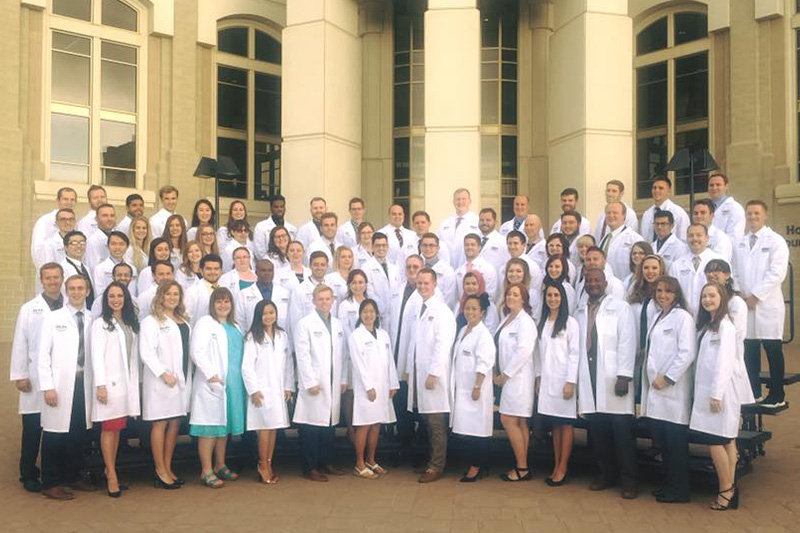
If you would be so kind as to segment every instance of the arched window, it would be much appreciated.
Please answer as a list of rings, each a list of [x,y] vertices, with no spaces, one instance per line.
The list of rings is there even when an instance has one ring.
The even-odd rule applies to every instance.
[[[654,175],[661,173],[674,153],[683,148],[708,149],[710,145],[709,66],[709,46],[707,15],[701,11],[674,8],[670,13],[661,12],[645,20],[636,34],[634,64],[636,71],[636,165],[637,198],[650,198],[651,184]],[[673,177],[675,194],[688,194],[690,185],[688,172],[675,172]],[[695,193],[706,190],[705,179],[695,176]]]
[[[145,106],[145,85],[142,74],[145,70],[145,54],[146,36],[142,28],[147,18],[143,9],[137,5],[123,0],[53,0],[47,22],[47,33],[49,50],[49,97],[50,107],[46,122],[47,131],[46,152],[49,156],[48,174],[50,181],[78,183],[97,183],[109,186],[135,188],[140,185],[144,167],[143,117]]]
[[[280,166],[281,118],[281,47],[279,30],[251,21],[223,21],[219,26],[216,56],[216,94],[217,102],[216,115],[217,155],[230,157],[238,167],[241,175],[234,180],[220,182],[220,192],[222,196],[246,199],[265,200],[280,192],[281,175]]]

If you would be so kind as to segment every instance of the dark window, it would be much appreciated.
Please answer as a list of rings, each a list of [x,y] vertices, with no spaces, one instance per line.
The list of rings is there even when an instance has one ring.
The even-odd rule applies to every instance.
[[[120,0],[103,0],[102,7],[102,24],[130,31],[137,31],[137,25],[138,19],[136,10]]]
[[[637,35],[636,42],[636,51],[637,55],[641,55],[667,48],[667,17],[663,17],[648,26]]]
[[[281,79],[276,76],[259,73],[255,73],[255,126],[256,132],[279,136],[281,129]]]
[[[280,144],[256,142],[255,147],[254,188],[254,198],[257,200],[268,200],[274,195],[280,193],[281,173]]]
[[[52,5],[53,14],[62,15],[68,17],[86,21],[91,21],[91,0],[53,0]]]
[[[248,106],[247,101],[247,71],[223,66],[218,66],[218,126],[243,130],[247,129]]]
[[[696,169],[702,168],[702,155],[700,152],[708,149],[708,129],[704,128],[675,134],[675,153],[687,147],[694,154],[695,166]],[[690,171],[688,169],[681,171],[676,171],[674,183],[675,193],[679,195],[684,194],[689,194],[691,188],[690,183]],[[702,192],[707,190],[707,172],[700,172],[695,170],[694,188],[694,192]]]
[[[705,13],[689,12],[684,12],[674,14],[674,44],[676,45],[704,38],[708,35],[707,18]]]
[[[222,30],[218,32],[218,47],[219,51],[244,57],[248,57],[248,28],[244,27],[237,27]]]
[[[675,121],[679,124],[685,122],[706,118],[708,114],[708,52],[704,52],[697,54],[675,59]]]
[[[666,125],[667,119],[667,62],[663,62],[637,69],[637,125],[638,129],[644,129]]]
[[[226,156],[231,158],[234,163],[239,170],[240,175],[231,177],[227,176],[220,179],[219,188],[220,196],[239,198],[246,198],[247,194],[247,141],[244,140],[219,137],[217,143],[217,151],[218,157]]]
[[[651,188],[652,178],[657,174],[661,173],[667,162],[666,157],[667,152],[666,135],[656,136],[637,140],[637,166],[636,170],[637,188],[637,196],[639,199],[651,197]]]
[[[282,50],[281,43],[267,34],[257,30],[255,32],[255,59],[258,60],[276,64],[281,64],[281,58]]]

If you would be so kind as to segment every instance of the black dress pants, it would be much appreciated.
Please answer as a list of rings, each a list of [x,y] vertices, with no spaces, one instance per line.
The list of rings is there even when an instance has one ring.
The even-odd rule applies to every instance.
[[[769,392],[775,399],[783,400],[785,396],[784,389],[785,363],[782,348],[782,341],[778,339],[761,340],[757,339],[745,339],[745,363],[754,398],[760,398],[762,389],[760,381],[761,359],[760,345],[763,345],[766,353],[770,374],[770,380],[768,384]]]
[[[665,480],[663,489],[665,496],[677,499],[689,499],[690,495],[689,468],[688,425],[679,424],[661,420],[651,420],[651,428],[654,438],[657,434],[661,449]]]
[[[42,431],[39,413],[21,414],[22,424],[21,449],[19,466],[20,480],[21,482],[38,480],[40,474],[36,464],[38,458]]]
[[[331,464],[335,432],[335,428],[331,426],[317,426],[305,424],[298,424],[300,443],[301,456],[303,461],[303,471],[306,473],[314,469],[319,470]]]
[[[464,444],[464,456],[469,466],[475,466],[481,468],[487,467],[489,463],[490,441],[490,437],[482,437],[463,435],[459,435]]]
[[[638,485],[638,463],[636,453],[636,445],[633,433],[633,415],[597,413],[588,417],[590,440],[595,456],[598,462],[600,476],[604,482],[611,485],[620,482],[624,489],[636,489]]]
[[[83,467],[83,451],[88,433],[86,428],[83,375],[76,379],[72,405],[70,425],[68,433],[59,433],[44,431],[42,438],[42,488],[45,490],[56,486],[76,483],[79,479],[80,471]]]

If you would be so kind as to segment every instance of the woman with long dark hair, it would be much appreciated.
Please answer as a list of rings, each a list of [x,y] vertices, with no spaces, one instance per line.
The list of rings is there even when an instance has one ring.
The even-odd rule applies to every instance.
[[[623,279],[623,286],[626,295],[630,294],[633,285],[636,278],[639,266],[645,258],[654,254],[652,247],[647,241],[638,241],[631,246],[629,257],[629,267],[630,273]]]
[[[156,237],[150,243],[147,267],[139,272],[137,279],[137,293],[142,294],[148,290],[153,284],[153,275],[152,268],[156,261],[161,260],[170,261],[170,252],[169,243],[161,237]]]
[[[560,285],[564,288],[567,298],[569,311],[570,315],[574,314],[576,307],[576,293],[570,282],[571,270],[574,270],[574,266],[562,255],[553,255],[547,258],[544,270],[544,276],[541,289],[542,293],[546,287],[550,285]],[[533,308],[533,316],[541,316],[542,298],[540,297],[537,302],[538,308]]]
[[[552,428],[552,434],[554,453],[554,467],[552,473],[544,480],[549,486],[562,486],[566,481],[573,440],[573,426],[577,416],[576,388],[580,355],[579,325],[575,319],[569,315],[568,300],[562,284],[546,285],[544,293],[544,304],[538,326],[538,348],[534,356],[538,362],[536,366],[536,387],[538,394],[537,411]]]
[[[225,249],[233,238],[233,234],[232,221],[243,221],[247,232],[247,239],[251,240],[253,237],[252,229],[248,220],[247,206],[240,200],[233,200],[229,206],[228,217],[225,225],[222,225],[217,232],[217,240],[221,250]]]
[[[120,282],[112,281],[103,294],[101,316],[93,322],[91,336],[91,363],[94,394],[92,412],[92,421],[101,423],[100,446],[104,463],[108,496],[116,498],[121,497],[121,489],[116,472],[115,465],[121,430],[126,427],[127,418],[140,415],[138,343],[139,325],[136,309],[127,287]]]
[[[272,466],[272,461],[276,439],[276,430],[289,427],[290,423],[287,405],[294,389],[294,369],[289,339],[286,333],[278,324],[278,308],[272,301],[262,300],[255,307],[252,323],[246,336],[242,366],[242,375],[248,396],[247,407],[247,431],[256,431],[258,446],[258,475],[261,483],[272,484],[279,482],[279,476],[275,475]]]
[[[171,215],[167,219],[162,237],[168,244],[170,249],[170,259],[175,270],[179,269],[183,261],[183,252],[187,242],[188,242],[185,221],[181,215]]]
[[[275,226],[270,232],[266,257],[273,261],[274,266],[276,270],[287,267],[289,263],[287,255],[288,251],[288,246],[291,241],[291,236],[288,230],[283,226]]]
[[[193,209],[190,227],[187,231],[187,238],[189,241],[196,240],[198,228],[202,224],[207,224],[213,227],[216,227],[216,212],[212,202],[202,197],[201,199],[197,200]]]

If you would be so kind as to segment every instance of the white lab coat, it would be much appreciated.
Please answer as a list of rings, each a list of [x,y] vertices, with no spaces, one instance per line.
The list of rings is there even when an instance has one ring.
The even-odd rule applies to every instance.
[[[696,356],[696,341],[695,322],[690,313],[682,309],[672,308],[668,314],[660,319],[656,318],[648,333],[648,349],[643,365],[641,385],[641,416],[683,425],[689,425],[692,400],[692,395],[694,379],[692,367]],[[675,385],[669,385],[659,391],[651,387],[651,382],[659,375],[664,375],[673,381]]]
[[[735,391],[733,375],[736,364],[736,329],[726,316],[720,323],[718,331],[707,330],[699,341],[694,384],[694,396],[690,422],[690,429],[727,438],[734,438],[738,435],[741,405]],[[710,408],[710,402],[712,398],[721,402],[723,410],[714,414]]]
[[[242,364],[242,377],[248,396],[246,418],[248,431],[256,430],[288,428],[290,424],[287,404],[284,398],[284,391],[294,391],[294,368],[288,336],[285,331],[276,330],[272,339],[265,335],[264,343],[257,343],[249,334],[245,340]],[[253,402],[251,396],[260,391],[263,395],[262,405],[258,408]]]
[[[537,322],[541,316],[543,305],[544,294],[546,287],[545,282],[544,281],[536,288],[532,287],[529,291],[529,299],[532,309],[531,314]],[[569,314],[574,316],[577,309],[577,296],[575,290],[567,279],[561,284],[567,297]]]
[[[430,267],[436,273],[437,279],[436,286],[441,293],[444,301],[451,309],[455,308],[457,301],[457,297],[455,273],[454,269],[440,257],[436,264]]]
[[[398,286],[392,295],[390,311],[389,333],[396,362],[396,366],[400,380],[404,380],[404,374],[407,364],[408,352],[415,320],[419,313],[419,307],[422,301],[420,294],[415,290],[409,295],[404,308],[402,305],[405,288],[404,284]]]
[[[102,297],[104,291],[113,280],[112,274],[114,267],[122,261],[115,261],[112,257],[108,257],[94,268],[93,276],[94,288],[96,299]],[[129,263],[132,273],[132,280],[128,286],[131,296],[136,297],[138,294],[137,285],[135,282],[137,274],[136,268]]]
[[[287,331],[291,338],[294,339],[294,330],[299,321],[314,311],[313,296],[313,291],[318,284],[313,278],[308,277],[304,282],[300,284],[291,292],[290,297],[287,326]],[[334,304],[331,310],[333,316],[337,315],[338,306],[334,299]]]
[[[744,296],[755,295],[759,300],[754,309],[749,310],[748,316],[747,339],[782,339],[785,313],[785,305],[781,286],[787,274],[789,253],[785,239],[770,228],[765,226],[756,233],[757,241],[751,250],[749,245],[750,231],[736,241],[734,248],[732,269],[735,286]]]
[[[351,220],[347,220],[337,228],[335,240],[352,249],[358,244],[358,236]]]
[[[408,229],[402,226],[399,228],[403,241],[402,247],[397,237],[396,228],[390,224],[388,224],[379,230],[379,231],[387,236],[389,247],[389,251],[386,259],[398,265],[404,273],[405,260],[409,255],[418,254],[418,238],[415,232]]]
[[[578,231],[578,235],[591,234],[590,222],[586,217],[582,216]],[[549,235],[561,232],[561,221],[560,217],[556,220],[555,220],[551,227]]]
[[[731,238],[725,233],[714,225],[712,225],[706,229],[708,229],[708,234],[709,238],[708,243],[708,248],[713,250],[725,259],[729,263],[732,261],[732,252],[733,244]]]
[[[218,285],[225,288],[229,289],[233,295],[234,299],[236,299],[240,290],[239,285],[240,277],[237,271],[233,269],[221,275],[218,281]]]
[[[625,202],[626,210],[624,225],[637,234],[639,230],[639,226],[636,211],[629,205]],[[607,228],[604,228],[605,224],[605,214],[604,209],[602,210],[598,217],[593,234],[596,243],[599,243],[603,237]]]
[[[714,213],[713,225],[721,230],[729,236],[732,241],[735,241],[745,233],[745,221],[746,223],[745,211],[742,205],[735,201],[732,196],[728,196],[722,204],[717,207]]]
[[[109,257],[108,242],[108,236],[103,230],[97,230],[92,236],[87,238],[86,248],[83,261],[89,271],[94,273],[97,266]]]
[[[521,310],[513,320],[506,325],[500,325],[500,333],[498,339],[498,373],[504,374],[509,378],[503,386],[501,393],[499,407],[501,414],[526,418],[531,416],[533,412],[534,390],[534,354],[537,344],[536,324],[531,316]]]
[[[575,394],[568,400],[563,399],[563,388],[568,382],[577,385],[578,377],[579,362],[582,357],[580,341],[580,329],[576,320],[572,317],[568,317],[566,327],[553,339],[552,334],[554,321],[546,320],[541,337],[538,341],[537,348],[534,354],[535,364],[535,374],[540,381],[537,409],[539,414],[564,418],[577,418],[577,403],[576,398],[579,388],[574,387]]]
[[[343,369],[343,352],[345,340],[341,323],[331,314],[330,319],[331,332],[316,311],[312,310],[309,314],[298,321],[294,331],[294,343],[297,368],[298,391],[293,423],[325,427],[338,425],[340,413],[341,385],[346,384]],[[310,394],[309,389],[318,385],[321,390],[315,395]]]
[[[157,285],[153,285],[137,297],[138,318],[141,323],[151,312],[152,306],[152,302],[157,292],[158,287]]]
[[[186,312],[188,315],[193,329],[197,324],[202,317],[209,315],[209,309],[210,297],[213,292],[213,290],[207,282],[201,281],[193,286],[185,292],[184,303]]]
[[[133,339],[130,353],[128,353],[125,335],[115,318],[112,318],[113,330],[109,332],[108,325],[103,318],[99,316],[92,324],[91,360],[93,381],[92,408],[92,421],[98,422],[127,417],[136,417],[140,415],[138,334],[131,331]],[[107,404],[102,404],[97,399],[96,388],[105,385],[107,393]]]
[[[730,299],[728,303],[729,317],[731,321],[736,329],[737,338],[736,351],[736,364],[733,375],[736,394],[740,404],[744,405],[756,403],[750,384],[747,369],[744,360],[744,340],[746,336],[749,311],[745,302],[740,296],[734,294]]]
[[[142,410],[143,420],[148,421],[162,420],[184,416],[189,412],[191,395],[193,366],[190,359],[186,375],[183,370],[183,348],[182,339],[178,324],[168,317],[161,323],[154,316],[150,315],[142,320],[140,329],[139,352],[142,365]],[[176,376],[177,382],[173,387],[169,387],[160,377],[166,372]]]
[[[673,263],[682,257],[690,253],[687,245],[672,233],[662,245],[660,249],[658,249],[657,242],[653,240],[651,244],[655,254],[660,256],[663,260],[668,271]]]
[[[298,228],[296,235],[296,239],[303,244],[304,250],[308,250],[310,244],[320,238],[320,233],[316,225],[313,220],[310,220]]]
[[[96,210],[90,209],[78,222],[76,228],[79,231],[83,233],[87,240],[97,231]],[[162,235],[159,232],[158,236]]]
[[[342,243],[335,239],[331,241],[326,240],[321,236],[310,243],[305,249],[305,254],[304,263],[310,266],[310,259],[312,254],[317,251],[320,251],[324,253],[328,259],[328,273],[333,272],[334,262],[334,253],[331,252],[330,245],[332,244],[335,250],[342,246]]]
[[[150,227],[150,232],[151,238],[162,237],[166,224],[167,219],[175,213],[169,212],[165,208],[161,208],[158,212],[154,213],[149,219]],[[184,225],[187,226],[186,222],[184,217]]]
[[[228,371],[228,345],[227,334],[224,327],[214,318],[210,316],[205,316],[198,321],[192,333],[191,344],[191,355],[195,368],[193,381],[190,424],[195,425],[225,426],[227,422],[226,380]],[[219,377],[222,383],[213,383],[208,381],[215,376]]]
[[[222,270],[226,273],[232,271],[234,268],[233,255],[236,249],[244,246],[250,251],[250,265],[251,269],[255,270],[255,251],[252,241],[248,238],[244,245],[233,239],[227,241],[225,245],[220,244],[221,257],[223,262],[223,266]]]
[[[700,297],[703,286],[708,282],[704,270],[707,263],[713,259],[723,259],[715,252],[707,248],[697,256],[700,258],[698,269],[694,270],[693,259],[696,255],[692,253],[685,255],[673,263],[669,270],[669,275],[677,279],[682,290],[689,310],[696,317],[700,307]]]
[[[66,302],[64,307],[48,314],[42,323],[38,360],[39,391],[55,390],[57,394],[57,406],[51,407],[46,404],[42,394],[41,403],[41,425],[43,430],[54,433],[68,433],[70,426],[78,357],[79,341],[79,332],[72,308]],[[90,312],[83,307],[84,319],[84,381],[85,423],[88,430],[91,426],[92,414],[91,338],[92,317]]]
[[[625,226],[623,226],[617,229],[616,233],[612,232],[611,241],[607,248],[606,257],[607,264],[610,265],[615,276],[620,279],[624,279],[631,272],[630,267],[630,253],[632,246],[636,243],[644,240],[639,234]]]
[[[271,216],[256,224],[253,233],[253,243],[257,259],[261,259],[267,257],[269,245],[269,239],[272,229],[277,226]],[[297,228],[285,220],[283,225],[289,233],[291,239],[295,239]]]
[[[496,350],[491,333],[483,323],[480,323],[467,334],[468,325],[460,330],[453,349],[453,360],[451,372],[451,398],[452,412],[450,423],[453,432],[457,434],[480,437],[491,437],[493,430],[493,410],[494,402],[492,380],[496,354]],[[475,384],[475,377],[479,373],[485,376],[481,386],[479,400],[472,400],[472,391]]]
[[[39,413],[41,409],[42,396],[40,390],[38,376],[38,365],[39,347],[42,336],[41,329],[45,319],[52,312],[41,294],[21,306],[17,319],[14,334],[10,359],[10,381],[26,379],[31,381],[31,392],[19,392],[19,403],[18,410],[19,414],[32,414]]]
[[[485,286],[485,291],[492,301],[496,301],[499,293],[498,274],[494,266],[485,259],[479,256],[472,261],[472,270],[480,273],[484,280]],[[466,262],[455,271],[457,298],[459,301],[463,293],[463,282],[465,274],[468,272]]]
[[[361,268],[366,274],[368,281],[368,295],[376,301],[383,321],[388,323],[390,314],[389,308],[393,293],[396,287],[401,285],[402,280],[400,274],[399,267],[387,260],[386,264],[388,273],[384,272],[383,268],[377,259],[372,256]]]
[[[458,216],[454,215],[445,219],[440,225],[436,233],[440,239],[442,247],[447,247],[449,252],[450,264],[453,270],[457,269],[465,260],[463,249],[463,240],[466,235],[471,234],[480,235],[480,230],[478,225],[479,219],[478,215],[473,212],[469,211],[462,215],[462,221],[458,223]]]
[[[301,283],[298,279],[296,274],[289,265],[281,268],[276,267],[273,282],[277,285],[279,285],[285,289],[291,294],[296,287]],[[309,268],[304,266],[303,271],[304,280],[311,278],[311,272]]]
[[[409,393],[407,409],[413,411],[415,395],[418,412],[423,414],[450,413],[449,385],[451,354],[456,329],[455,318],[449,306],[440,298],[433,296],[424,302],[425,308],[420,317],[419,310],[423,304],[421,300],[415,310],[413,330],[409,331],[410,337],[406,367],[403,374],[408,374]],[[424,386],[428,374],[437,378],[434,388],[430,391]],[[403,324],[405,329],[409,324]]]
[[[60,233],[56,232],[49,237],[40,247],[36,258],[34,259],[37,273],[43,264],[50,262],[60,263],[66,256],[65,248],[63,242],[63,237]]]
[[[255,283],[238,292],[235,308],[235,314],[237,326],[244,336],[252,325],[255,307],[263,298],[258,286]],[[290,296],[288,291],[273,282],[271,298],[277,309],[277,323],[279,327],[286,329],[286,323],[288,315],[289,301]]]
[[[54,209],[43,215],[38,218],[34,225],[31,236],[31,256],[38,269],[41,264],[37,259],[42,258],[41,252],[46,242],[54,235],[58,233],[58,228],[56,222],[56,216],[59,209]]]
[[[533,260],[539,267],[543,271],[544,271],[548,257],[546,249],[546,240],[541,239],[532,245],[531,250],[526,251],[525,255]]]
[[[481,247],[480,257],[485,259],[494,266],[498,274],[498,281],[503,279],[500,273],[510,257],[507,248],[505,237],[496,231],[493,231],[485,236],[481,233],[478,233],[479,237],[487,239],[486,243]]]
[[[352,367],[354,400],[353,419],[353,426],[394,423],[396,419],[393,402],[390,396],[390,391],[400,389],[389,335],[384,329],[376,329],[376,338],[362,325],[355,329],[348,339],[349,355]],[[373,389],[377,392],[375,402],[368,399],[368,391]]]
[[[338,271],[334,271],[325,275],[324,279],[324,283],[332,289],[333,289],[335,301],[339,304],[345,299],[348,291],[347,280],[341,276],[341,275]],[[372,296],[371,292],[372,286],[370,282],[369,286],[370,292],[370,296]]]
[[[135,280],[130,283],[135,283],[137,288],[137,294],[141,294],[147,291],[151,287],[155,284],[152,271],[152,267],[146,265],[141,271]]]
[[[578,408],[581,415],[593,413],[634,414],[634,388],[633,379],[637,345],[633,313],[629,305],[622,300],[607,295],[601,303],[596,315],[595,324],[597,335],[596,388],[592,389],[586,341],[587,337],[588,307],[584,306],[576,313],[576,319],[580,327],[580,358],[578,380]],[[616,396],[614,391],[617,377],[631,378],[627,395],[621,397]]]
[[[661,206],[652,205],[642,215],[639,233],[650,243],[654,240],[654,216],[656,209],[665,210],[672,212],[674,220],[674,225],[673,234],[677,236],[680,240],[685,242],[686,238],[686,231],[690,223],[689,217],[685,210],[670,199],[666,199]]]

